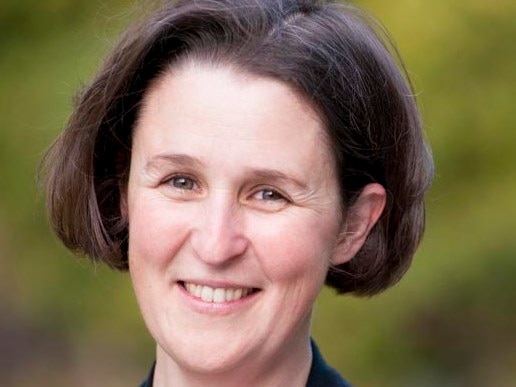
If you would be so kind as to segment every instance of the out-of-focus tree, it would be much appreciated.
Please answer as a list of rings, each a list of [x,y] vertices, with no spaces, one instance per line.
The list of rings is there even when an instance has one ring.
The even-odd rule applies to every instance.
[[[516,220],[516,164],[513,150],[516,140],[513,93],[516,82],[516,50],[512,47],[516,30],[516,2],[509,0],[434,1],[402,0],[391,2],[365,0],[356,1],[381,19],[397,43],[414,82],[437,167],[436,181],[428,199],[428,224],[426,238],[412,268],[402,282],[386,294],[370,300],[339,298],[325,290],[315,313],[314,334],[329,360],[357,386],[508,386],[516,383],[515,320],[513,281],[516,275]],[[134,7],[127,1],[50,0],[39,2],[28,0],[3,0],[0,4],[0,378],[3,386],[100,385],[120,386],[137,385],[153,359],[153,346],[141,322],[127,277],[73,257],[60,246],[46,225],[43,200],[37,189],[35,174],[39,157],[67,120],[74,91],[91,75],[121,27],[155,2],[143,1]]]

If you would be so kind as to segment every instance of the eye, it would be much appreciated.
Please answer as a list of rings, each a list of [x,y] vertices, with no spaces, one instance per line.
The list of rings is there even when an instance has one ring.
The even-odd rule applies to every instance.
[[[274,189],[265,187],[257,190],[252,194],[251,198],[254,208],[261,209],[265,211],[279,211],[283,209],[288,206],[291,202],[285,195]]]
[[[193,190],[197,188],[197,185],[195,181],[191,178],[187,176],[174,176],[172,177],[166,181],[166,184],[175,188],[186,191]]]
[[[285,197],[278,192],[272,189],[263,189],[255,193],[254,197],[259,200],[268,201],[286,201]]]

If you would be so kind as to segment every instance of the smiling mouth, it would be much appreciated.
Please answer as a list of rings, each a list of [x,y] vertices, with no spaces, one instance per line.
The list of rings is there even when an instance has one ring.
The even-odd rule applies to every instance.
[[[177,283],[184,288],[190,295],[205,302],[212,303],[223,303],[240,300],[241,299],[249,296],[259,291],[257,288],[213,288],[208,286],[181,281]]]

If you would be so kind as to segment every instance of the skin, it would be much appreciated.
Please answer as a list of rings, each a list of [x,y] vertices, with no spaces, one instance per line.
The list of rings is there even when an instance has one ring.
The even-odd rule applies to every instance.
[[[146,94],[134,135],[129,181],[121,207],[129,222],[129,264],[134,290],[147,326],[157,343],[155,386],[305,386],[311,364],[310,323],[313,305],[324,283],[328,267],[352,259],[381,213],[385,200],[383,188],[375,183],[367,186],[347,219],[343,218],[333,160],[327,145],[322,124],[312,108],[286,85],[278,81],[246,75],[229,68],[190,64],[174,69],[160,78]],[[185,282],[217,288],[253,288],[252,294],[237,301],[214,303],[203,301],[184,290]]]

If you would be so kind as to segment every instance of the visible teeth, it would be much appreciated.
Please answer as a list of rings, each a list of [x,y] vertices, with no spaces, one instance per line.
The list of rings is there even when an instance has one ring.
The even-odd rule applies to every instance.
[[[221,303],[225,301],[225,290],[221,288],[217,288],[213,293],[213,302],[217,303]]]
[[[205,286],[202,289],[201,296],[202,301],[211,302],[213,301],[213,292],[214,294],[213,288],[212,288]]]
[[[253,291],[249,288],[238,288],[236,289],[232,288],[227,289],[221,288],[212,288],[208,286],[198,285],[192,283],[188,283],[184,282],[184,287],[188,292],[197,298],[199,298],[206,302],[221,303],[239,300],[239,299],[248,295]]]
[[[234,290],[232,289],[227,289],[225,292],[225,300],[228,301],[232,301],[234,298]]]

